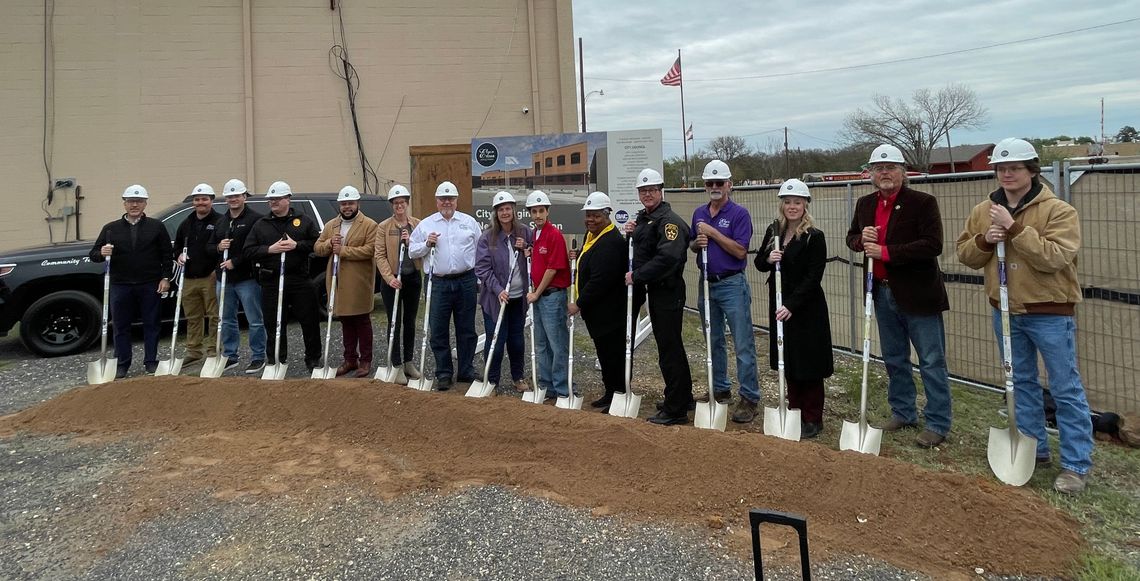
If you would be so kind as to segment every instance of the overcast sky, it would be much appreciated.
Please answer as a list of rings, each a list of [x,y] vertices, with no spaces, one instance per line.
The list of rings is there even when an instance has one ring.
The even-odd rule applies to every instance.
[[[682,154],[679,89],[658,83],[682,49],[686,122],[693,124],[697,148],[719,135],[744,135],[752,145],[766,149],[788,126],[790,147],[832,147],[841,143],[843,119],[856,108],[868,106],[874,93],[908,97],[917,88],[937,89],[953,81],[974,89],[990,115],[986,129],[951,133],[952,144],[993,142],[1007,136],[1051,137],[1058,134],[1100,136],[1100,98],[1105,98],[1105,132],[1111,136],[1123,125],[1140,126],[1140,0],[1068,3],[1021,0],[934,2],[765,2],[710,0],[574,0],[574,30],[584,41],[586,91],[604,90],[587,101],[589,131],[663,128],[665,157]],[[957,54],[843,70],[787,75],[791,73],[859,66],[950,52],[967,51]],[[1007,46],[968,50],[1010,41]]]

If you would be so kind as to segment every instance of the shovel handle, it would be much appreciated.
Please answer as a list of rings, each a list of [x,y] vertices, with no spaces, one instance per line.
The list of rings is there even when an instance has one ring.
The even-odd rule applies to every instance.
[[[805,581],[810,581],[811,577],[806,518],[796,514],[760,509],[751,509],[749,512],[756,581],[764,581],[760,537],[760,524],[765,522],[792,527],[798,535],[800,554],[802,577]]]

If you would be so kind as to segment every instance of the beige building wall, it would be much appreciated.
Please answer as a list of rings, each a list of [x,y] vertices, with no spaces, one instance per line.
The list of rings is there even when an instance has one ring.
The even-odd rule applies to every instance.
[[[409,146],[470,142],[473,137],[576,131],[573,33],[570,0],[452,0],[418,1],[344,0],[337,11],[325,0],[56,0],[49,15],[40,0],[6,0],[0,8],[0,110],[4,111],[4,131],[0,132],[0,180],[5,210],[0,217],[0,250],[49,242],[47,215],[62,217],[75,202],[74,189],[58,190],[48,205],[44,149],[54,178],[75,178],[82,187],[82,236],[87,240],[121,212],[120,192],[129,184],[140,183],[150,189],[152,213],[181,199],[202,180],[218,189],[230,177],[242,178],[257,193],[279,178],[289,182],[296,191],[334,191],[349,183],[361,186],[363,181],[344,81],[330,67],[329,49],[340,42],[340,18],[359,85],[356,107],[365,150],[385,192],[392,183],[409,181]],[[50,222],[53,241],[75,238],[75,217]],[[50,22],[51,39],[45,68],[45,20]],[[49,136],[44,148],[45,101]]]

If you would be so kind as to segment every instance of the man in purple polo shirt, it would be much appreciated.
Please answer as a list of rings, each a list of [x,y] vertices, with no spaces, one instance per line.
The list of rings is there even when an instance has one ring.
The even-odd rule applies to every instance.
[[[732,396],[727,370],[726,320],[732,333],[736,356],[740,398],[732,410],[732,421],[739,423],[751,423],[756,416],[760,397],[758,382],[751,310],[751,292],[744,273],[747,264],[746,256],[752,233],[752,223],[748,210],[730,200],[732,185],[730,169],[722,160],[711,160],[704,169],[703,178],[710,203],[696,208],[692,217],[690,249],[698,254],[697,263],[702,271],[705,266],[701,259],[701,249],[708,248],[709,312],[713,374],[714,396],[719,403],[728,403]],[[704,314],[704,285],[699,285],[698,305]]]

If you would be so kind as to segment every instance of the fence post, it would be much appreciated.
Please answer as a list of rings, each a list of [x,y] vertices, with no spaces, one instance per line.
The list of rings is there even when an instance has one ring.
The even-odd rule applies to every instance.
[[[858,263],[855,252],[849,250],[850,266],[848,270],[849,286],[849,330],[850,334],[848,348],[853,352],[857,344],[857,318],[856,314],[859,308],[857,298],[860,294],[857,284],[862,277],[856,272]],[[852,222],[854,215],[853,184],[846,184],[847,224]],[[841,234],[845,239],[845,233]]]

